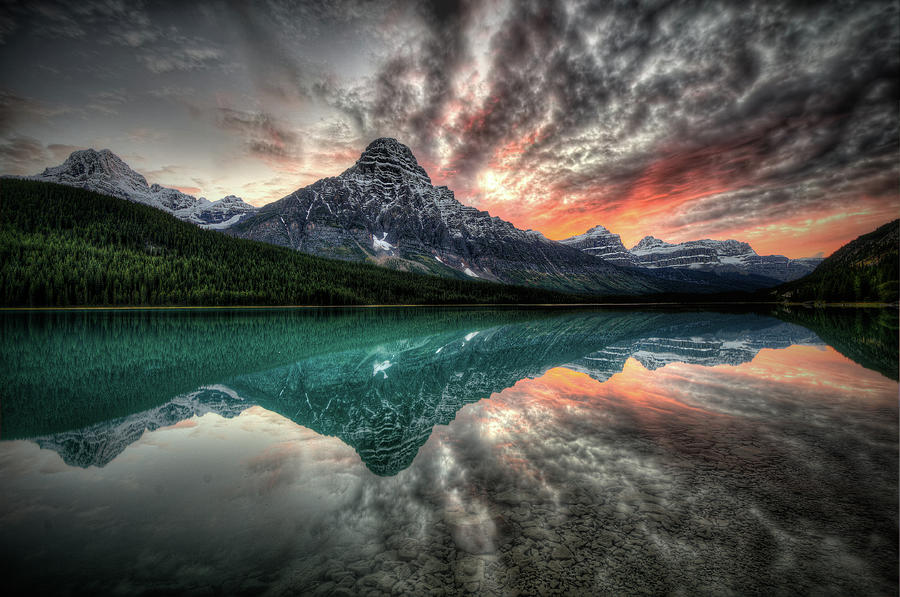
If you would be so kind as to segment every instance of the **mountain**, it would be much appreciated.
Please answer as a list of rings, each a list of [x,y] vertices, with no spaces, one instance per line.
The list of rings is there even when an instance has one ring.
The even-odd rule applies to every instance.
[[[41,448],[53,450],[60,454],[65,464],[86,468],[90,466],[104,467],[130,445],[140,439],[145,431],[153,431],[160,428],[173,425],[183,420],[211,412],[226,418],[233,418],[250,406],[225,388],[205,387],[186,395],[178,396],[156,408],[71,431],[33,438]]]
[[[89,149],[72,152],[62,165],[45,169],[42,173],[28,178],[35,180],[68,185],[151,206],[171,214],[182,220],[210,228],[223,228],[238,222],[256,211],[255,207],[232,195],[212,203],[203,197],[199,199],[175,189],[162,186],[158,184],[148,185],[146,178],[135,171],[109,149],[100,150]]]
[[[42,447],[58,451],[67,463],[83,467],[105,465],[147,429],[152,430],[210,411],[229,418],[256,404],[322,434],[334,436],[355,449],[372,473],[392,476],[409,466],[435,426],[449,424],[461,408],[512,386],[524,378],[537,378],[552,368],[561,366],[586,373],[602,383],[620,371],[632,356],[651,370],[677,361],[705,366],[747,363],[763,348],[783,348],[794,344],[823,345],[809,330],[768,317],[744,314],[636,312],[568,312],[548,317],[540,313],[519,321],[503,321],[508,315],[481,316],[481,320],[444,321],[435,329],[432,313],[425,313],[398,332],[392,321],[365,321],[370,325],[336,326],[353,334],[356,340],[285,364],[276,364],[284,357],[269,349],[274,366],[227,377],[149,409],[72,430],[32,438]],[[298,343],[293,329],[284,329],[286,347]],[[360,335],[358,329],[374,329],[374,336]],[[331,323],[319,322],[318,327],[333,329]],[[307,334],[316,327],[306,324]]]
[[[391,270],[373,265],[327,260],[280,247],[234,238],[188,224],[158,209],[69,186],[25,180],[3,179],[0,215],[0,306],[135,305],[291,305],[512,303],[583,302],[587,298],[535,288],[516,287],[471,280],[454,280]]]
[[[656,270],[673,269],[683,269],[712,272],[723,275],[755,276],[759,281],[759,287],[768,287],[799,278],[811,272],[822,260],[817,258],[790,259],[780,255],[759,256],[748,243],[732,240],[719,241],[706,239],[675,244],[668,243],[652,236],[646,236],[630,250],[626,249],[619,236],[600,226],[595,226],[583,234],[559,241],[562,243],[615,264]]]
[[[256,215],[228,229],[227,234],[283,246],[311,254],[353,261],[371,261],[394,268],[460,278],[466,277],[591,294],[644,294],[667,291],[704,292],[735,289],[732,285],[708,276],[658,276],[654,272],[619,267],[542,236],[539,232],[518,229],[510,223],[459,202],[448,187],[434,185],[409,148],[391,137],[373,140],[355,164],[337,177],[322,179],[260,209]]]
[[[638,267],[638,261],[625,247],[619,235],[611,232],[601,225],[597,225],[580,235],[575,236],[560,241],[561,243],[602,259],[608,262],[623,266]]]
[[[219,200],[206,203],[198,210],[191,221],[199,224],[201,228],[212,229],[225,229],[235,224],[256,212],[257,208],[245,202],[240,198],[234,195],[229,195]]]
[[[753,290],[771,286],[784,278],[770,279],[774,266],[751,268],[660,267],[625,250],[619,238],[601,227],[592,229],[591,247],[555,242],[534,231],[519,229],[505,221],[459,202],[447,187],[434,185],[409,148],[393,139],[383,137],[370,143],[357,162],[337,177],[323,179],[259,210],[232,195],[213,203],[158,184],[148,185],[147,180],[109,150],[74,151],[62,165],[50,168],[31,179],[78,187],[151,206],[204,228],[221,230],[230,235],[290,248],[301,252],[348,261],[367,261],[391,268],[461,279],[476,279],[583,294],[602,295],[642,295],[662,293],[700,293]],[[602,232],[607,251],[595,250]]]
[[[232,194],[214,203],[158,184],[151,185],[110,150],[85,150],[73,152],[62,165],[50,168],[30,179],[73,186],[151,206],[204,228],[221,230],[230,235],[286,247],[305,253],[348,261],[367,261],[391,268],[461,279],[475,279],[575,293],[607,296],[669,293],[688,294],[757,290],[810,272],[815,260],[791,260],[781,256],[758,256],[747,244],[734,241],[694,241],[675,246],[648,236],[629,252],[618,237],[600,225],[579,236],[558,243],[535,231],[518,229],[510,223],[459,202],[447,187],[435,186],[408,147],[391,138],[373,140],[354,165],[335,178],[322,179],[258,210]]]
[[[900,220],[894,220],[867,234],[863,235],[841,247],[819,265],[811,274],[773,289],[769,297],[792,302],[818,301],[827,302],[896,302],[900,296],[900,253],[897,248],[900,243]]]
[[[748,243],[734,240],[719,241],[706,239],[673,244],[662,241],[648,235],[629,251],[635,257],[639,266],[650,268],[671,267],[683,267],[701,270],[723,272],[737,272],[768,277],[780,281],[789,281],[810,273],[822,260],[817,258],[790,259],[781,255],[759,256]]]

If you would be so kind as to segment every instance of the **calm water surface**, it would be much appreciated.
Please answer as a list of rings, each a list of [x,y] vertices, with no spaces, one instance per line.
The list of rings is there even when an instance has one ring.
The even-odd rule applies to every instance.
[[[369,309],[336,311],[167,311],[0,313],[0,416],[0,551],[4,584],[35,594],[476,594],[889,595],[898,593],[898,408],[896,311],[808,312],[770,316],[689,312],[429,310]]]

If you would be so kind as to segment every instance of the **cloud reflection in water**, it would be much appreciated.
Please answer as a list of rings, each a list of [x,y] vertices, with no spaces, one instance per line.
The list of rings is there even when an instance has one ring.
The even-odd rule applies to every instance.
[[[668,592],[719,594],[786,590],[827,594],[897,592],[897,383],[850,362],[830,348],[796,347],[762,351],[749,363],[708,367],[674,362],[650,371],[634,358],[603,383],[570,368],[556,367],[461,409],[449,425],[437,425],[409,468],[388,477],[373,475],[351,447],[255,405],[230,419],[211,413],[147,433],[103,468],[65,467],[57,454],[25,441],[4,442],[0,457],[3,480],[0,527],[17,541],[4,544],[2,557],[17,564],[12,580],[25,581],[26,570],[44,569],[36,590],[70,586],[97,592],[158,590],[191,593],[208,586],[220,591],[275,594],[312,591],[362,593],[378,591],[421,594],[431,589],[575,593]]]

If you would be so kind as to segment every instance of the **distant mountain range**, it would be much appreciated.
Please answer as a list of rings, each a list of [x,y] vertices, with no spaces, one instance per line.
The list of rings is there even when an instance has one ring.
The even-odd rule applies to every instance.
[[[595,226],[583,234],[559,241],[563,244],[576,248],[617,265],[655,269],[666,268],[682,268],[726,274],[737,274],[754,275],[785,282],[799,278],[813,271],[823,259],[813,258],[790,259],[781,255],[759,256],[748,243],[734,240],[719,241],[706,239],[674,244],[668,243],[652,236],[646,236],[630,250],[626,249],[619,236],[600,226]]]
[[[458,202],[449,188],[434,185],[409,148],[393,139],[383,138],[372,141],[354,165],[337,177],[323,179],[261,208],[258,213],[228,230],[228,234],[287,247],[316,255],[354,261],[372,261],[393,268],[452,277],[478,279],[584,293],[641,294],[673,289],[673,285],[645,272],[625,270],[548,239],[538,232],[521,230],[506,221]]]
[[[810,273],[820,260],[757,255],[748,244],[735,241],[695,241],[672,245],[648,236],[629,252],[618,237],[600,225],[583,234],[557,243],[532,230],[520,230],[510,223],[459,202],[448,187],[434,185],[409,148],[392,138],[373,140],[354,165],[335,178],[325,178],[258,209],[233,196],[214,202],[198,199],[174,189],[152,185],[109,150],[73,152],[63,164],[30,178],[70,185],[157,207],[183,220],[243,238],[263,241],[314,255],[352,261],[367,261],[391,268],[455,278],[478,279],[585,294],[624,295],[742,291],[771,287]]]
[[[256,208],[233,195],[212,202],[204,198],[199,199],[175,189],[155,184],[149,185],[146,179],[108,149],[100,150],[88,149],[73,152],[62,165],[45,169],[41,174],[25,178],[41,181],[58,183],[81,188],[158,208],[182,220],[193,223],[205,228],[221,229],[232,225],[255,212]]]

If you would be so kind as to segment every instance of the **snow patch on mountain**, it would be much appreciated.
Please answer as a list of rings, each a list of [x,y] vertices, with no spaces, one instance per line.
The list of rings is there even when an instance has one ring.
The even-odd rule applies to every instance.
[[[385,380],[388,376],[386,371],[392,366],[392,362],[390,360],[386,360],[380,363],[373,363],[373,377],[377,375],[378,373],[382,373]]]
[[[228,228],[233,225],[237,223],[243,219],[244,215],[242,214],[237,214],[226,220],[227,221],[211,224],[199,224],[200,227],[204,229],[221,230]]]
[[[392,252],[395,247],[390,243],[386,241],[387,236],[388,232],[383,232],[381,240],[373,235],[373,248],[377,250],[383,250],[388,252]]]

